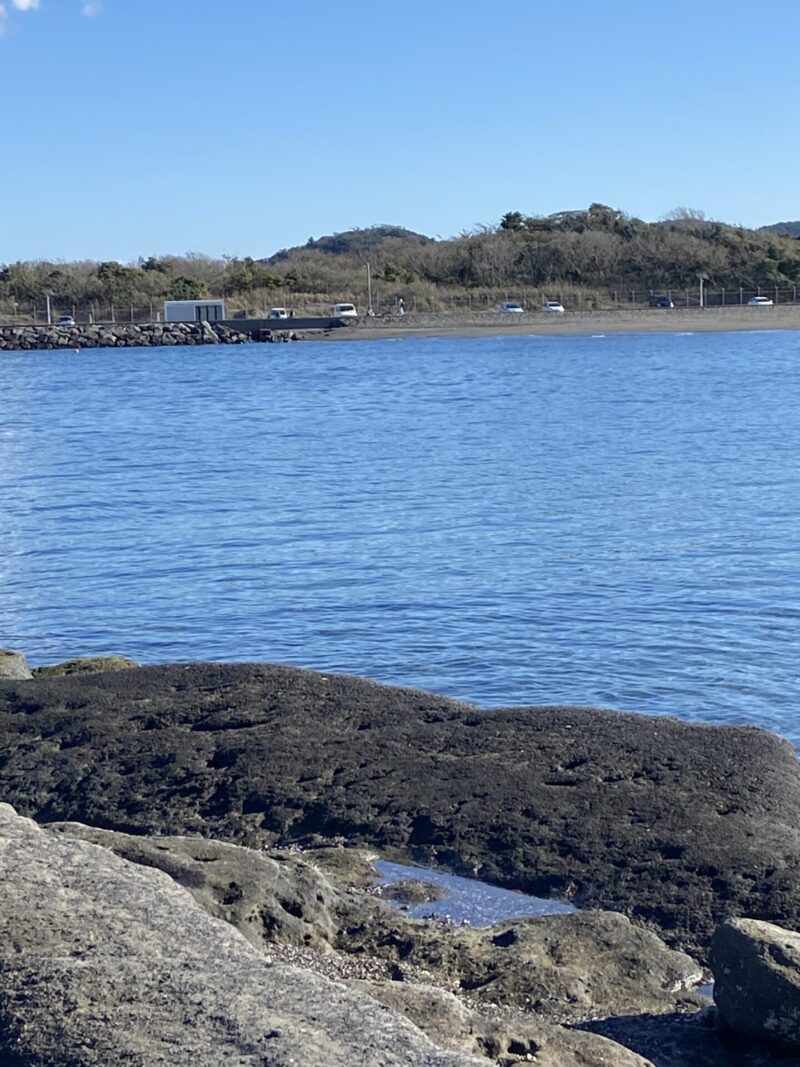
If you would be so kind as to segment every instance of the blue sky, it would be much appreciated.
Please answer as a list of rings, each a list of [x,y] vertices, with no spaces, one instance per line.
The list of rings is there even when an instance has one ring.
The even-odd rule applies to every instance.
[[[531,0],[494,4],[442,0],[386,5],[358,0],[342,5],[310,0],[281,4],[268,0],[0,0],[0,86],[4,103],[0,263],[23,259],[134,259],[140,255],[187,252],[263,256],[321,234],[389,222],[443,238],[480,224],[494,224],[508,209],[542,215],[599,201],[652,221],[680,205],[702,210],[711,217],[751,226],[800,218],[797,76],[800,6],[795,0],[712,0],[655,5],[644,0],[575,1],[562,6]]]

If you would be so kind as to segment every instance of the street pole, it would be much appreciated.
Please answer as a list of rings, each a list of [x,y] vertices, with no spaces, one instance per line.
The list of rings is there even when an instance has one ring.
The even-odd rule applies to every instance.
[[[373,316],[372,296],[371,275],[370,263],[368,261],[366,265],[367,275],[368,297],[368,315]]]
[[[50,292],[46,290],[45,294],[46,300],[46,317],[47,325],[51,325],[51,313]]]
[[[704,307],[704,282],[708,280],[708,275],[699,271],[696,276],[697,276],[699,283],[699,306],[702,310]]]

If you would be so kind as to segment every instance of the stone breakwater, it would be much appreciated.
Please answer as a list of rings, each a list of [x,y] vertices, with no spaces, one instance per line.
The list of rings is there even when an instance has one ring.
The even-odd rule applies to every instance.
[[[172,346],[181,345],[228,344],[251,343],[252,337],[248,334],[217,323],[180,322],[175,323],[84,324],[73,326],[22,326],[0,327],[0,350],[40,350],[90,348]]]

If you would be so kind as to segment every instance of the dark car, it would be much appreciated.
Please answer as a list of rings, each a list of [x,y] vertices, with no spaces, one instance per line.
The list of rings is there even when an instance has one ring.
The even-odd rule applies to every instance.
[[[670,297],[665,295],[658,296],[650,297],[650,307],[655,308],[674,308],[674,304]]]

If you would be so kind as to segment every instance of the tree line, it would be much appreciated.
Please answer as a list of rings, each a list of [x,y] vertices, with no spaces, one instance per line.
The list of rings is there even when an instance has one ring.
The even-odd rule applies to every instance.
[[[376,288],[386,296],[415,296],[419,306],[438,306],[449,292],[581,289],[587,291],[635,290],[656,292],[694,287],[698,273],[705,274],[709,287],[753,289],[800,286],[800,237],[771,228],[754,230],[707,219],[699,212],[679,208],[660,222],[648,223],[596,202],[586,209],[539,216],[509,210],[496,224],[478,227],[446,240],[435,240],[395,226],[377,226],[310,240],[305,245],[281,251],[268,258],[236,257],[214,258],[194,252],[181,256],[149,256],[127,265],[116,262],[14,262],[0,268],[0,300],[4,305],[42,302],[47,295],[60,306],[97,303],[138,306],[164,300],[225,296],[234,307],[269,299],[271,294],[297,294],[300,304],[326,297],[363,299],[367,262]]]

